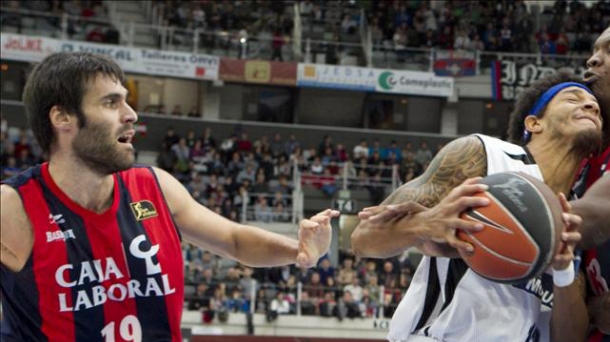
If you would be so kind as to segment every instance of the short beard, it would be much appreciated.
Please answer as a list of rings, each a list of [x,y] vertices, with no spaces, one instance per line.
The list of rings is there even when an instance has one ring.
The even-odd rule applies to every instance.
[[[600,131],[591,129],[581,133],[576,136],[573,142],[569,153],[580,158],[587,158],[591,156],[599,154],[603,139],[602,138],[602,134]]]
[[[101,175],[108,175],[128,169],[132,167],[135,159],[133,153],[127,154],[116,147],[111,140],[113,135],[108,128],[102,126],[88,121],[76,136],[73,142],[73,149],[76,155],[88,168]]]

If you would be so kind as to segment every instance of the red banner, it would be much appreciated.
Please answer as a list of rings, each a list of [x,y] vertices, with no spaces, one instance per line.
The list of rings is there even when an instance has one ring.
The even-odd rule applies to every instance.
[[[296,86],[297,70],[297,64],[295,63],[254,60],[245,60],[221,58],[220,65],[219,78],[224,81],[231,82],[240,82],[264,84],[291,86]]]

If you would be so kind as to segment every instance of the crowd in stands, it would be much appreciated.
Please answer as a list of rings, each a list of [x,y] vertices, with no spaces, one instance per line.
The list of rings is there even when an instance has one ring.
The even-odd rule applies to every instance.
[[[274,268],[253,269],[229,260],[219,258],[208,252],[185,244],[183,249],[186,269],[186,282],[193,292],[187,296],[187,309],[204,311],[204,321],[211,321],[216,316],[223,321],[230,312],[254,312],[266,315],[268,321],[273,321],[281,315],[298,313],[308,316],[334,317],[340,320],[347,318],[351,319],[369,317],[391,317],[410,283],[418,260],[413,258],[414,254],[404,253],[397,257],[383,260],[356,258],[348,252],[340,253],[338,266],[333,266],[328,257],[322,258],[316,267],[310,269],[300,268],[293,265]],[[301,297],[296,293],[301,285]]]
[[[360,9],[364,9],[367,22],[376,49],[437,48],[448,50],[472,50],[556,54],[560,55],[588,53],[594,37],[610,24],[610,4],[607,0],[599,1],[587,6],[581,1],[557,0],[553,8],[547,8],[537,18],[522,0],[514,1],[498,0],[484,1],[373,1],[302,0],[297,2],[304,22],[303,28],[305,32],[315,26],[324,26],[326,32],[332,32],[325,39],[335,41],[354,41],[350,37],[357,34],[362,21]],[[194,2],[165,0],[155,2],[163,14],[164,24],[182,28],[197,28],[210,32],[234,32],[236,36],[248,38],[263,36],[273,41],[274,47],[284,44],[286,37],[291,36],[294,25],[293,19],[292,2],[272,1],[202,1]]]
[[[236,220],[244,218],[241,214],[243,206],[252,208],[245,218],[263,222],[278,221],[290,221],[291,195],[295,185],[293,181],[295,168],[299,171],[301,185],[318,188],[330,198],[341,188],[343,179],[347,177],[349,189],[365,189],[369,191],[372,203],[380,203],[386,194],[393,177],[400,178],[400,182],[407,182],[423,172],[435,153],[424,142],[416,150],[409,141],[400,146],[393,140],[389,146],[382,146],[379,140],[375,139],[370,146],[365,138],[350,151],[342,142],[334,143],[332,136],[326,136],[318,146],[303,146],[293,134],[286,138],[277,133],[271,137],[263,136],[252,138],[238,127],[229,137],[215,137],[210,127],[203,129],[199,135],[194,129],[181,135],[169,127],[163,140],[156,164],[182,181],[195,199],[223,216]]]
[[[448,50],[454,49],[533,53],[539,52],[549,54],[588,53],[593,39],[597,35],[610,23],[610,1],[598,1],[588,8],[583,2],[558,0],[552,9],[541,13],[540,27],[537,27],[536,17],[529,11],[524,1],[497,1],[448,1],[442,2],[416,1],[372,2],[368,17],[375,43],[400,49],[407,47],[437,47]]]
[[[65,14],[71,17],[67,22],[67,34],[72,39],[79,38],[90,42],[119,44],[119,32],[109,23],[108,10],[102,0],[45,0],[29,1],[7,0],[1,2],[3,11],[0,18],[0,22],[3,28],[8,26],[16,28],[17,32],[22,34],[22,30],[30,25],[44,31],[44,26],[36,24],[28,24],[22,20],[28,18],[44,21],[51,28],[58,31],[62,29],[61,17]]]

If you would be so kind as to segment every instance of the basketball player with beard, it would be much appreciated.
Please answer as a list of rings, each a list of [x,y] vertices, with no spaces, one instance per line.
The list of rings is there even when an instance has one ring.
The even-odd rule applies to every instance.
[[[49,162],[34,167],[6,181],[1,187],[1,225],[0,284],[5,324],[2,328],[2,341],[51,341],[72,342],[98,340],[111,341],[181,341],[181,317],[184,300],[184,281],[181,239],[250,266],[262,267],[295,264],[310,268],[329,249],[331,235],[330,220],[339,212],[328,210],[301,222],[297,240],[227,220],[196,202],[180,182],[166,172],[155,167],[135,166],[132,142],[137,115],[126,102],[127,90],[123,87],[124,75],[119,66],[109,58],[85,53],[57,53],[48,56],[33,69],[24,91],[25,110],[36,138],[43,149],[49,153]]]
[[[509,132],[513,144],[482,135],[474,135],[455,140],[439,152],[423,175],[398,189],[379,206],[366,209],[358,215],[362,220],[352,235],[352,246],[356,254],[367,257],[391,257],[415,245],[427,255],[423,258],[414,276],[410,287],[395,313],[390,326],[389,341],[549,341],[550,301],[554,281],[549,273],[541,276],[542,291],[536,291],[526,285],[512,286],[500,284],[486,280],[469,269],[463,260],[446,258],[456,255],[454,247],[468,253],[469,245],[456,238],[455,228],[476,229],[473,223],[467,223],[457,217],[465,208],[487,204],[481,199],[475,199],[469,196],[478,191],[476,181],[470,181],[458,187],[464,180],[504,171],[522,171],[543,180],[556,193],[569,193],[576,173],[583,158],[596,151],[601,141],[602,124],[598,104],[591,92],[579,79],[564,73],[559,73],[535,82],[522,93],[511,116]],[[581,221],[577,216],[565,213],[566,231],[562,235],[564,246],[552,264],[555,269],[564,269],[573,259],[572,248],[581,235],[574,231]],[[402,203],[411,207],[411,214],[405,215],[400,213],[388,221],[387,205]],[[566,199],[562,198],[565,211],[569,209]],[[431,209],[423,209],[417,206],[422,205]]]
[[[581,229],[582,239],[578,246],[583,251],[583,265],[584,277],[579,277],[575,283],[567,287],[555,289],[553,316],[554,342],[562,342],[583,341],[588,334],[587,342],[610,342],[610,168],[610,28],[606,28],[594,43],[593,54],[587,62],[588,69],[585,74],[585,79],[597,98],[604,118],[604,143],[600,153],[588,159],[580,174],[574,190],[578,195],[585,195],[580,199],[572,202],[572,212],[582,217]]]

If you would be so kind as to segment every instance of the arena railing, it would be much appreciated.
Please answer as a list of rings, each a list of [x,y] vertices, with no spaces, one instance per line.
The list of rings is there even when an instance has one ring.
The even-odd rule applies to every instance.
[[[227,311],[235,313],[242,313],[249,312],[253,314],[257,312],[269,314],[272,310],[270,308],[272,301],[277,298],[277,293],[282,291],[285,295],[289,304],[290,310],[286,315],[304,316],[303,303],[307,302],[319,310],[321,304],[325,302],[324,295],[330,292],[332,300],[329,304],[328,312],[323,313],[315,311],[314,315],[324,317],[336,317],[341,314],[333,309],[337,306],[345,305],[341,296],[346,290],[344,286],[307,285],[300,282],[289,284],[280,284],[269,282],[259,283],[256,279],[251,279],[249,294],[243,293],[237,298],[233,297],[233,293],[226,293],[219,298],[215,295],[208,295],[201,296],[197,294],[197,282],[187,281],[185,285],[185,301],[187,305],[187,310],[214,311]],[[354,302],[358,307],[362,317],[383,318],[387,309],[398,304],[391,302],[387,303],[388,294],[394,296],[394,291],[401,291],[401,289],[387,289],[380,284],[375,293],[368,295],[378,300],[372,300],[366,303],[360,300]],[[226,281],[220,280],[213,280],[208,286],[215,288],[226,285]],[[258,291],[262,291],[265,295],[261,301]],[[320,296],[314,295],[313,297],[308,293],[319,293]],[[259,303],[264,304],[265,308],[257,307]],[[309,294],[304,298],[303,293]],[[215,291],[208,290],[208,294]],[[360,286],[364,289],[368,286]]]

